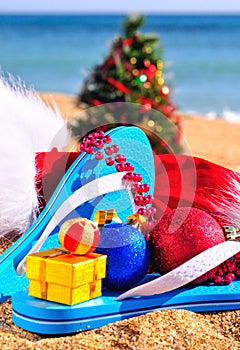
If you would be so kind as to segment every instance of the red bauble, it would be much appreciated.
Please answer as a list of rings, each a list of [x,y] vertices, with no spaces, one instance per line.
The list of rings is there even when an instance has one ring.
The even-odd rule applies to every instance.
[[[152,264],[154,271],[164,274],[171,271],[185,262],[209,248],[225,241],[224,233],[217,221],[210,215],[204,211],[194,208],[183,207],[172,210],[166,213],[162,218],[158,224],[150,234],[149,240],[152,256]],[[217,267],[197,279],[193,283],[200,283],[214,277]]]

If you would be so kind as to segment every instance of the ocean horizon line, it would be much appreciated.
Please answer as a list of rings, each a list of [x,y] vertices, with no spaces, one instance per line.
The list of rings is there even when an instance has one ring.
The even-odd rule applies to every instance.
[[[143,14],[148,17],[149,16],[153,17],[164,16],[200,16],[198,17],[205,16],[218,16],[222,17],[229,16],[237,17],[240,16],[240,11],[235,12],[229,11],[224,12],[220,11],[205,11],[201,12],[194,11],[188,12],[184,12],[179,11],[175,12],[167,12],[163,11],[159,12],[154,11],[154,12],[135,11],[117,12],[100,11],[96,12],[86,11],[79,12],[65,11],[40,11],[36,12],[20,11],[15,11],[5,12],[0,10],[0,16],[124,16],[133,14],[134,15]]]

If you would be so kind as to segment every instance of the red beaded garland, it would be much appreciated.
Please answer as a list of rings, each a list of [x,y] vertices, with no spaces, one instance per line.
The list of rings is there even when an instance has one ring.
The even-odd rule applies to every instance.
[[[80,144],[79,149],[81,151],[85,151],[85,144],[81,143],[83,144]]]
[[[156,209],[150,205],[153,197],[149,195],[142,196],[143,193],[147,193],[151,187],[147,184],[141,184],[142,178],[141,174],[134,173],[134,166],[130,163],[126,161],[126,157],[122,154],[118,153],[119,151],[119,146],[116,144],[110,145],[104,148],[105,143],[106,144],[111,144],[112,139],[109,135],[105,135],[104,130],[98,130],[92,133],[91,133],[85,137],[79,147],[79,152],[85,152],[89,154],[94,154],[96,159],[100,160],[104,159],[104,153],[108,156],[110,156],[105,158],[105,161],[108,166],[112,166],[116,161],[115,167],[118,172],[126,172],[123,177],[124,180],[133,182],[133,185],[131,187],[132,191],[135,195],[134,201],[136,205],[140,207],[137,211],[137,213],[143,215],[148,218],[153,218],[156,212]],[[154,222],[152,219],[152,225],[150,222],[143,224],[148,229],[153,227]],[[94,147],[98,149],[104,149],[104,152],[100,151],[95,152]]]
[[[224,278],[224,283],[229,284],[235,279],[235,275],[232,273],[228,273]]]
[[[84,137],[83,142],[85,145],[89,145],[94,146],[95,144],[95,140],[92,136],[91,138],[92,135],[91,134],[88,136]]]
[[[95,138],[103,139],[105,136],[105,135],[104,131],[100,130],[98,130],[93,134]]]
[[[106,158],[105,161],[108,166],[112,166],[114,163],[114,158],[110,157],[108,158]]]
[[[213,277],[213,282],[216,284],[229,284],[234,280],[236,275],[239,275],[238,261],[237,255],[235,255],[235,256],[227,260],[223,263],[220,266],[216,272],[214,279]]]
[[[95,158],[98,160],[102,160],[104,158],[104,154],[101,152],[96,152],[95,154]]]
[[[148,208],[147,208],[145,212],[145,215],[148,217],[150,217],[156,214],[156,208],[152,207]]]
[[[126,180],[133,180],[133,173],[131,172],[127,172],[124,176],[123,178]]]
[[[151,195],[146,196],[149,198],[149,203],[152,203],[154,201],[154,197]]]
[[[143,196],[137,195],[134,200],[135,204],[138,206],[142,206]]]
[[[142,204],[141,202],[142,206],[146,206],[146,205],[150,204],[150,201],[148,197],[147,196],[143,196],[142,200]]]
[[[108,148],[107,146],[104,150],[107,155],[112,155],[114,153],[114,149],[110,146]]]
[[[92,134],[90,134],[85,138],[88,140],[95,140],[96,136],[95,135],[91,133]]]
[[[137,211],[137,213],[144,216],[145,215],[147,210],[141,207],[141,209],[140,207]]]
[[[126,162],[126,157],[125,156],[121,154],[117,154],[115,157],[115,161],[119,163],[123,163]]]
[[[148,192],[150,188],[151,187],[147,184],[144,184],[142,185],[144,190],[143,192]]]
[[[133,192],[137,192],[137,187],[136,189],[137,184],[134,183],[131,187],[131,189]]]
[[[119,163],[115,165],[115,167],[118,172],[122,172],[125,171],[125,164],[121,163]]]
[[[95,146],[100,149],[104,147],[104,143],[103,140],[99,140],[101,139],[95,141]]]
[[[144,188],[142,184],[136,184],[136,190],[138,194],[143,194],[144,190]]]
[[[83,143],[87,143],[88,139],[88,137],[86,135],[83,139]]]
[[[134,166],[130,163],[126,162],[128,163],[125,163],[125,171],[132,172],[134,171]]]
[[[86,145],[85,150],[88,154],[93,154],[94,152],[94,147],[90,145]]]
[[[223,278],[221,276],[217,275],[214,279],[214,283],[217,284],[221,284],[223,282]]]
[[[115,144],[113,145],[112,146],[114,150],[114,153],[118,153],[119,151],[119,146]]]
[[[141,174],[139,174],[133,173],[133,181],[136,182],[141,182],[142,181],[142,177]]]
[[[104,136],[103,139],[104,143],[111,143],[112,142],[112,138],[108,135]]]
[[[236,261],[240,261],[240,253],[237,253],[235,256]]]

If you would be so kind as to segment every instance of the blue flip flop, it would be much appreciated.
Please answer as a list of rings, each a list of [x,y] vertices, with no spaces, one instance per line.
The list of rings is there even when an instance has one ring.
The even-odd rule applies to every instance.
[[[221,286],[212,285],[192,286],[188,285],[165,293],[148,296],[134,297],[122,300],[116,300],[120,293],[104,289],[101,297],[71,306],[64,305],[35,298],[28,296],[26,277],[17,274],[15,269],[21,267],[25,256],[32,248],[46,249],[58,246],[57,233],[62,220],[77,215],[92,218],[95,210],[114,207],[123,221],[132,213],[132,203],[131,196],[128,191],[121,188],[121,175],[113,169],[100,162],[96,162],[91,156],[84,154],[79,157],[68,171],[60,183],[44,211],[35,223],[15,245],[2,256],[7,258],[0,265],[0,271],[2,279],[1,291],[3,296],[12,296],[13,323],[24,329],[35,333],[53,335],[67,334],[97,328],[112,322],[158,310],[169,309],[184,309],[198,312],[232,310],[240,309],[239,297],[240,293],[240,281],[236,280],[229,285]],[[151,148],[146,137],[138,128],[133,127],[123,128],[119,127],[110,133],[115,143],[120,146],[121,152],[125,154],[128,160],[135,166],[135,170],[143,175],[143,181],[150,184],[152,194],[154,185],[154,172]],[[44,240],[43,246],[38,244],[55,216],[57,223]],[[148,275],[139,283],[146,284],[159,277],[159,275]],[[86,193],[91,194],[89,198],[81,199]],[[92,189],[93,195],[89,192],[88,187]],[[108,190],[104,187],[107,183]],[[13,293],[18,288],[19,292]],[[7,284],[8,278],[11,283]]]
[[[5,252],[0,257],[0,275],[1,279],[0,292],[0,301],[4,301],[18,291],[26,290],[28,283],[24,271],[26,255],[34,251],[44,250],[58,246],[58,232],[61,225],[66,219],[79,216],[93,219],[94,213],[98,210],[105,210],[114,207],[121,220],[125,221],[128,215],[132,214],[133,210],[133,202],[130,191],[122,185],[121,174],[116,171],[115,167],[107,166],[104,161],[97,161],[93,155],[83,153],[76,160],[68,170],[57,187],[47,205],[32,226]],[[145,134],[138,127],[119,127],[112,130],[108,133],[111,137],[113,142],[119,146],[121,152],[134,167],[136,172],[142,174],[143,182],[150,185],[150,189],[149,193],[153,195],[154,185],[154,165],[151,147]]]
[[[146,297],[135,297],[121,301],[115,300],[119,293],[103,289],[103,296],[72,306],[68,306],[29,297],[27,291],[14,294],[12,299],[13,321],[16,325],[31,332],[48,335],[60,335],[89,330],[101,327],[110,323],[154,311],[168,309],[183,309],[196,312],[202,312],[219,311],[240,309],[240,303],[239,299],[240,291],[240,281],[236,280],[229,285],[221,286],[212,285],[194,286],[186,286],[167,293]],[[147,275],[141,283],[146,283],[159,276],[157,275]]]

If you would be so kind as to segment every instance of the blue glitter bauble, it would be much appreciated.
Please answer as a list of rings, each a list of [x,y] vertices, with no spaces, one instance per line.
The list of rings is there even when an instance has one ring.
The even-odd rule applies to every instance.
[[[130,288],[140,281],[144,277],[148,270],[150,262],[150,253],[148,244],[142,233],[130,225],[122,224],[110,224],[104,226],[100,233],[100,242],[96,251],[97,253],[106,254],[107,256],[107,268],[106,277],[103,281],[103,285],[111,289],[118,290],[125,290]]]

